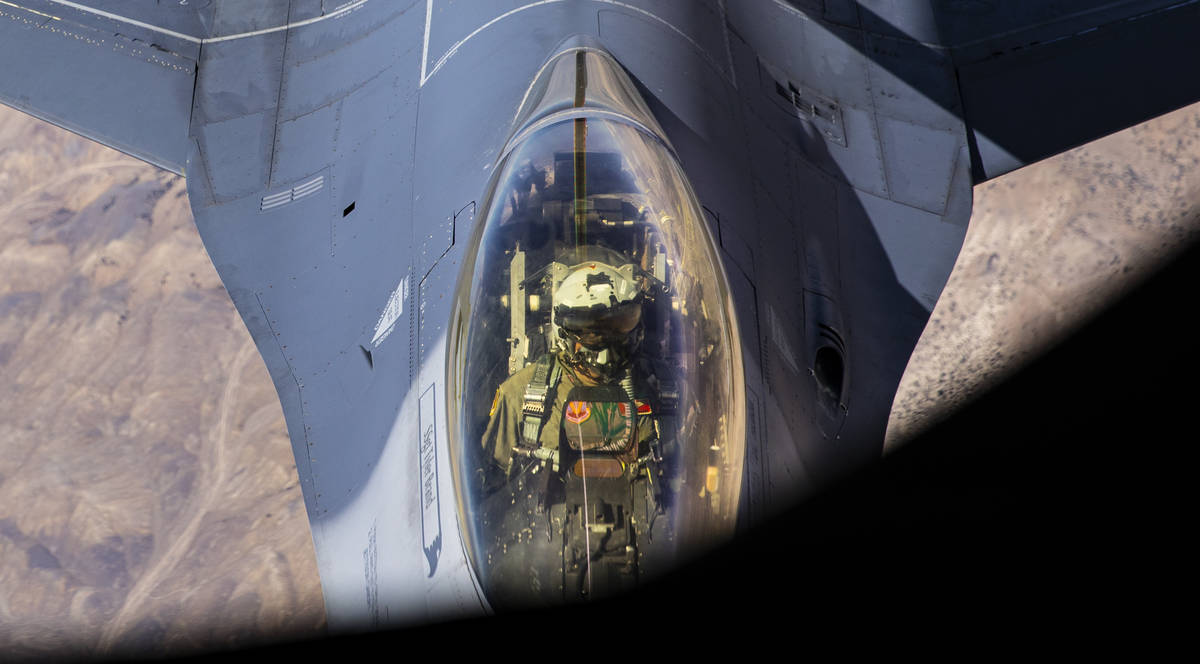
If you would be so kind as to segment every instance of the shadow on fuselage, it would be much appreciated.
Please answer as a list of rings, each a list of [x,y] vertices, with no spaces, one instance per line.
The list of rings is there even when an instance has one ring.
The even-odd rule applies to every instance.
[[[739,279],[752,284],[738,303],[748,385],[765,413],[760,442],[764,476],[770,477],[773,457],[798,456],[806,477],[793,488],[778,483],[758,498],[743,493],[744,499],[779,503],[760,510],[751,520],[785,507],[837,476],[879,457],[895,390],[930,314],[899,282],[868,214],[827,151],[813,154],[814,145],[824,150],[823,141],[805,141],[806,155],[797,149],[803,121],[778,116],[779,110],[764,97],[757,106],[739,105],[747,135],[739,146],[732,143],[739,136],[700,135],[638,80],[638,89],[672,141],[705,209],[718,218],[715,230],[723,246],[725,265],[736,291]],[[775,182],[762,182],[757,174],[776,162],[787,169]],[[738,241],[751,245],[752,265],[734,258]],[[747,172],[738,172],[743,159],[753,163]],[[829,398],[836,385],[836,399]]]
[[[1183,451],[1178,432],[1186,429],[1193,391],[1179,386],[1179,378],[1200,372],[1200,351],[1192,342],[1181,303],[1200,278],[1200,247],[1193,247],[1086,327],[960,411],[880,461],[854,473],[719,550],[625,597],[561,610],[511,614],[396,631],[279,646],[273,652],[335,653],[346,647],[457,643],[468,633],[481,650],[535,635],[540,647],[577,646],[595,632],[620,634],[623,645],[675,643],[703,624],[726,634],[789,636],[805,626],[852,616],[887,616],[888,623],[909,624],[915,620],[972,624],[1019,608],[1021,620],[1098,617],[1126,609],[1131,596],[1179,582],[1185,533]],[[1111,351],[1146,327],[1158,330],[1158,348],[1169,351],[1171,361],[1115,362]]]

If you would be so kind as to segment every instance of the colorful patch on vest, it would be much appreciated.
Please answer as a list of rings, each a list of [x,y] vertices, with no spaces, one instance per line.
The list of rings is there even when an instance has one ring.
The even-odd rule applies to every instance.
[[[578,424],[585,422],[591,415],[591,406],[588,402],[578,401],[571,401],[566,406],[564,415],[567,421]]]
[[[636,401],[637,413],[640,415],[647,415],[652,414],[652,407],[647,403],[639,400]]]
[[[574,450],[609,452],[623,452],[632,445],[634,429],[633,412],[628,403],[601,401],[590,402],[584,401],[570,401],[565,408],[563,422],[563,429],[569,445]]]

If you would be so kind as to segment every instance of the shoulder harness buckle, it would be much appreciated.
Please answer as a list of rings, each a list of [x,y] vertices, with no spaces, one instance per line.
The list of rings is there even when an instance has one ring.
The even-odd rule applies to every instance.
[[[522,413],[522,429],[519,442],[523,447],[538,448],[541,428],[550,413],[553,396],[552,389],[557,383],[561,370],[553,355],[548,353],[537,360],[533,376],[524,391]]]

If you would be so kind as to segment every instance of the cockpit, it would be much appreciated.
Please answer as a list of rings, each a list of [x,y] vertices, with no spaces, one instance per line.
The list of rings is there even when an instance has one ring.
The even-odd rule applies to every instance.
[[[459,283],[448,361],[451,412],[449,416],[460,523],[476,577],[491,606],[500,610],[586,600],[627,591],[731,536],[740,496],[745,433],[744,381],[733,304],[715,245],[698,203],[663,132],[616,60],[597,47],[576,43],[551,57],[531,86],[485,194]]]

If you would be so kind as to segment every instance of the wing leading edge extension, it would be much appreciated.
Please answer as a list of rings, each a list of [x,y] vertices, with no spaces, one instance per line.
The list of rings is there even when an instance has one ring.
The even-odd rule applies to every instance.
[[[123,20],[81,11],[68,5],[42,0],[0,1],[0,60],[8,64],[0,69],[0,101],[8,105],[170,171],[182,174],[187,155],[189,123],[200,41],[197,37],[174,35],[138,19],[134,8],[124,10],[136,16]]]
[[[973,182],[983,181],[1200,100],[1200,80],[1193,73],[1200,56],[1200,42],[1194,38],[1200,22],[1200,3],[1196,0],[1073,0],[1021,3],[992,0],[893,2],[881,0],[772,0],[774,4],[830,26],[846,44],[960,118],[970,131]],[[810,81],[819,89],[834,83],[829,78]]]

